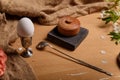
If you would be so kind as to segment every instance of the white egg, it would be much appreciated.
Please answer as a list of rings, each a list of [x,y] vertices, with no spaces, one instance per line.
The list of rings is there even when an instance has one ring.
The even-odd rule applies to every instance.
[[[24,37],[32,37],[34,33],[34,25],[30,19],[26,17],[22,18],[21,18],[18,23],[17,28],[17,32],[19,36]]]

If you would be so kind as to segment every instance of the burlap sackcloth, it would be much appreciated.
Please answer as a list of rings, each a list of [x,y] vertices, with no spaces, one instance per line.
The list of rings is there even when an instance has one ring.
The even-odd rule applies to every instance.
[[[22,18],[22,16],[33,17],[37,18],[37,20],[38,20],[40,24],[46,24],[48,25],[55,24],[57,23],[59,18],[63,16],[68,15],[75,17],[86,15],[94,12],[99,11],[106,8],[110,5],[111,5],[111,3],[105,2],[102,1],[104,0],[0,0],[0,11],[3,12],[13,15],[21,16]]]
[[[37,79],[32,69],[29,65],[29,64],[24,61],[22,57],[21,57],[16,53],[17,54],[13,53],[9,53],[8,55],[7,53],[8,59],[6,63],[7,67],[5,72],[4,75],[0,77],[0,80],[37,80]]]
[[[32,69],[29,64],[26,63],[16,51],[14,48],[12,48],[10,44],[15,41],[18,37],[16,32],[16,28],[17,22],[16,20],[6,20],[5,14],[0,14],[0,48],[2,48],[5,52],[7,55],[7,59],[8,57],[6,64],[7,67],[6,68],[5,74],[4,75],[0,77],[0,80],[36,80],[36,77]]]

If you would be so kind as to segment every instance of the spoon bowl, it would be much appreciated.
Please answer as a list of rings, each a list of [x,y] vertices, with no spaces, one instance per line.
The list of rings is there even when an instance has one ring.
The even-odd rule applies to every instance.
[[[49,43],[48,43],[44,41],[40,42],[36,47],[39,51],[40,50],[44,49],[46,46],[50,46]]]

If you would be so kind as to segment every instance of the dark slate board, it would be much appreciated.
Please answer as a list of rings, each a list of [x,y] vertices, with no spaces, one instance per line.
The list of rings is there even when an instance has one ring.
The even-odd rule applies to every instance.
[[[79,44],[83,41],[88,34],[88,30],[85,28],[81,27],[80,30],[80,31],[76,36],[68,37],[65,36],[60,34],[59,33],[56,26],[55,28],[54,28],[54,29],[49,32],[47,36],[47,40],[60,46],[67,49],[72,51],[76,49]]]

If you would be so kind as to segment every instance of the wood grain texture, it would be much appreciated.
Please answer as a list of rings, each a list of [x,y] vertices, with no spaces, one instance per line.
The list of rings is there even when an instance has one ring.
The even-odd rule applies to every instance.
[[[106,75],[91,69],[86,67],[82,65],[77,64],[69,60],[64,56],[48,47],[47,47],[42,51],[40,51],[36,49],[36,45],[41,41],[46,40],[48,32],[50,32],[56,26],[46,26],[37,24],[33,24],[35,25],[35,32],[33,36],[32,46],[31,47],[33,52],[33,56],[29,58],[25,59],[25,61],[27,61],[29,65],[31,65],[36,75],[39,80],[99,80],[103,78],[110,78],[110,80],[119,80],[120,78],[120,70],[117,64],[116,65],[116,60],[120,50],[120,45],[117,46],[113,43],[115,42],[110,41],[110,37],[108,34],[112,29],[111,24],[104,25],[106,24],[98,18],[100,13],[95,13],[93,14],[77,18],[81,21],[81,26],[85,26],[83,27],[89,30],[89,33],[82,43],[74,50],[76,51],[69,51],[48,41],[51,44],[56,48],[67,54],[72,56],[76,58],[84,61],[95,66],[103,69],[114,74],[112,77],[110,77]],[[17,39],[17,40],[13,45],[16,49],[19,47],[21,47],[20,40],[21,39]],[[103,50],[107,53],[105,54],[101,54],[101,50]],[[103,61],[105,61],[108,63],[103,63]],[[101,38],[101,36],[104,36],[104,38]]]

